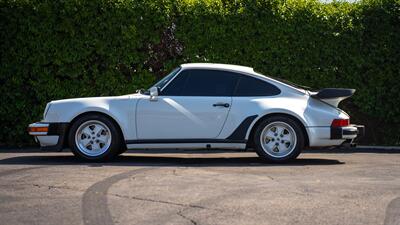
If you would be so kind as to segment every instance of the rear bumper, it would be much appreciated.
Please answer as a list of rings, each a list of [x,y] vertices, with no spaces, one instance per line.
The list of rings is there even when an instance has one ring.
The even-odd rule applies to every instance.
[[[42,150],[49,151],[59,151],[63,149],[64,145],[64,141],[67,134],[68,126],[69,128],[69,123],[54,123],[40,122],[36,122],[38,123],[33,123],[28,126],[28,131],[29,135],[35,136],[35,141],[40,144]],[[38,130],[37,132],[37,128],[43,128]]]
[[[350,139],[354,141],[354,140],[359,139],[364,136],[365,132],[365,127],[362,125],[349,125],[351,126],[341,127],[331,127],[331,139]]]

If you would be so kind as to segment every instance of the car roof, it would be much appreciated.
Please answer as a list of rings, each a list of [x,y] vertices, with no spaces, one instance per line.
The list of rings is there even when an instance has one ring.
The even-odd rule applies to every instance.
[[[206,63],[190,63],[186,64],[182,64],[181,67],[185,69],[215,69],[232,71],[248,73],[254,74],[254,72],[253,68],[249,67],[236,65],[226,64]]]

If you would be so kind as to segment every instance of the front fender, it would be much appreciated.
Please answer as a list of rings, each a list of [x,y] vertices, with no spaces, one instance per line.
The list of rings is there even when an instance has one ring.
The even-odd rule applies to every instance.
[[[107,97],[103,98],[88,98],[65,100],[56,101],[51,103],[49,110],[44,119],[44,122],[61,122],[70,123],[74,119],[80,115],[85,113],[92,112],[102,113],[109,116],[114,119],[121,129],[125,139],[132,139],[136,138],[136,133],[134,128],[135,126],[134,113],[136,99],[129,98],[127,97],[123,98],[119,97]]]

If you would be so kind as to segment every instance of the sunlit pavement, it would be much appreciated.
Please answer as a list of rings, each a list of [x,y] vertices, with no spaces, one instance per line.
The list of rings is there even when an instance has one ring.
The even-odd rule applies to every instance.
[[[400,153],[374,152],[362,153],[303,153],[298,160],[288,164],[268,164],[260,161],[254,153],[224,153],[202,154],[195,153],[153,154],[126,153],[110,163],[86,163],[78,161],[69,152],[53,153],[34,151],[8,150],[0,153],[0,224],[249,224],[381,224],[400,224]]]

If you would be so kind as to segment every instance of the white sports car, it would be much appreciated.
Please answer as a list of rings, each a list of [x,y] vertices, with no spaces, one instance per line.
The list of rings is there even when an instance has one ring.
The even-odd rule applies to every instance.
[[[236,149],[240,150],[253,149],[264,159],[274,162],[283,162],[296,158],[305,147],[335,146],[345,143],[351,144],[357,138],[364,134],[364,126],[350,124],[349,115],[337,107],[340,101],[353,95],[355,89],[323,89],[317,92],[312,92],[290,83],[259,74],[249,67],[219,64],[183,64],[152,86],[149,90],[127,95],[114,97],[94,97],[59,100],[48,103],[41,122],[30,124],[28,130],[40,144],[43,150],[61,150],[68,146],[76,156],[88,160],[108,160],[128,149]]]

